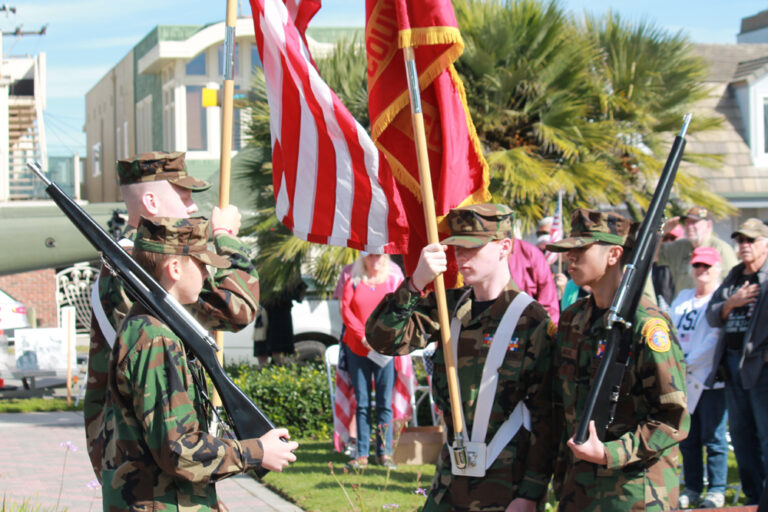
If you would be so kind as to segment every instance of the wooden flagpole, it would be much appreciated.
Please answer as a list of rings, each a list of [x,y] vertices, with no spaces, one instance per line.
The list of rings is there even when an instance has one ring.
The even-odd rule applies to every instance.
[[[221,133],[219,209],[229,206],[230,198],[231,154],[232,148],[233,124],[233,108],[234,88],[235,28],[237,16],[236,5],[236,0],[227,0],[225,26],[225,56],[223,94],[221,109]],[[220,364],[223,364],[224,344],[222,331],[217,331],[215,335],[216,344],[219,348],[217,355]],[[212,402],[215,407],[221,407],[222,403],[217,391],[214,387]]]
[[[428,244],[439,243],[439,239],[426,138],[414,48],[409,46],[403,49],[411,107],[412,121],[421,188],[422,201],[427,229]],[[433,283],[437,305],[442,344],[444,354],[456,445],[458,450],[454,455],[457,467],[462,468],[466,467],[466,453],[464,449],[462,406],[459,395],[458,380],[454,355],[451,345],[450,325],[447,304],[444,279],[442,274],[436,277]]]

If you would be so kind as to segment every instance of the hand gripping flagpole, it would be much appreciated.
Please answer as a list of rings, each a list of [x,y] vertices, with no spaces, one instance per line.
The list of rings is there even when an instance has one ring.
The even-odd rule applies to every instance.
[[[422,199],[427,231],[428,244],[439,243],[439,239],[426,138],[414,48],[408,45],[403,49],[411,108],[413,130],[416,149]],[[438,310],[438,315],[448,383],[456,449],[453,454],[457,468],[464,469],[466,466],[466,452],[464,445],[462,407],[459,395],[458,381],[453,351],[451,345],[450,325],[447,304],[444,279],[441,273],[433,281]]]
[[[230,199],[231,153],[232,148],[233,122],[234,73],[236,9],[236,0],[227,0],[225,26],[225,53],[223,95],[221,111],[221,122],[220,179],[219,208],[224,208],[229,205]],[[223,365],[224,340],[222,331],[216,331],[215,336],[216,343],[219,348],[217,355],[219,363]],[[212,401],[214,407],[220,408],[222,404],[218,392],[214,389]]]

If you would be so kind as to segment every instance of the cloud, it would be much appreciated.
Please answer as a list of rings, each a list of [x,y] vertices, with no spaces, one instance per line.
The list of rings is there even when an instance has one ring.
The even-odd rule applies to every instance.
[[[109,70],[109,66],[71,66],[67,67],[49,67],[47,71],[47,96],[50,98],[84,98],[86,92],[92,88]]]

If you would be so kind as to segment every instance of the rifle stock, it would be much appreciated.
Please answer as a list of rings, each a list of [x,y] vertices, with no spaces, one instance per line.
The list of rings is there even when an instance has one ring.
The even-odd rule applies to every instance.
[[[38,163],[30,161],[26,165],[46,183],[46,192],[92,245],[100,252],[111,270],[122,280],[127,291],[146,308],[161,320],[181,339],[185,346],[198,359],[209,375],[222,400],[225,409],[230,417],[236,436],[240,439],[256,438],[275,428],[270,420],[226,374],[216,358],[216,344],[208,333],[186,309],[151,277],[142,267],[138,265],[124,249],[76,203],[53,182],[44,176]],[[259,474],[265,474],[263,468]]]
[[[657,245],[665,207],[670,194],[685,147],[685,137],[692,115],[686,113],[680,134],[676,136],[645,216],[637,232],[632,261],[626,267],[610,308],[606,328],[605,351],[592,383],[585,407],[574,435],[574,442],[581,445],[587,440],[589,421],[594,419],[598,437],[603,441],[606,431],[613,420],[624,372],[629,361],[629,355],[632,339],[632,322],[643,292],[644,285],[650,273]]]

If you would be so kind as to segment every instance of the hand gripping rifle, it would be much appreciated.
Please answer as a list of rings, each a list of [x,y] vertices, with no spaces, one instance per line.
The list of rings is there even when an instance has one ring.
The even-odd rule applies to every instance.
[[[644,286],[652,267],[652,263],[659,240],[664,211],[683,153],[686,142],[685,137],[692,115],[686,113],[680,134],[676,136],[645,217],[637,233],[632,262],[626,266],[619,286],[614,296],[607,321],[605,351],[592,384],[584,411],[574,435],[574,442],[581,445],[587,440],[589,421],[594,419],[598,437],[603,440],[608,427],[613,422],[624,372],[629,362],[629,355],[632,339],[632,322],[643,292]]]
[[[200,362],[207,372],[221,397],[222,403],[230,418],[237,439],[257,438],[276,427],[250,399],[226,374],[214,354],[219,349],[208,333],[186,309],[151,277],[142,267],[138,265],[124,249],[75,202],[54,183],[45,176],[37,162],[28,161],[27,165],[46,185],[46,192],[93,246],[100,251],[105,264],[122,280],[127,291],[146,308],[170,328],[182,341],[185,346]],[[261,476],[267,472],[262,468],[258,472]]]

